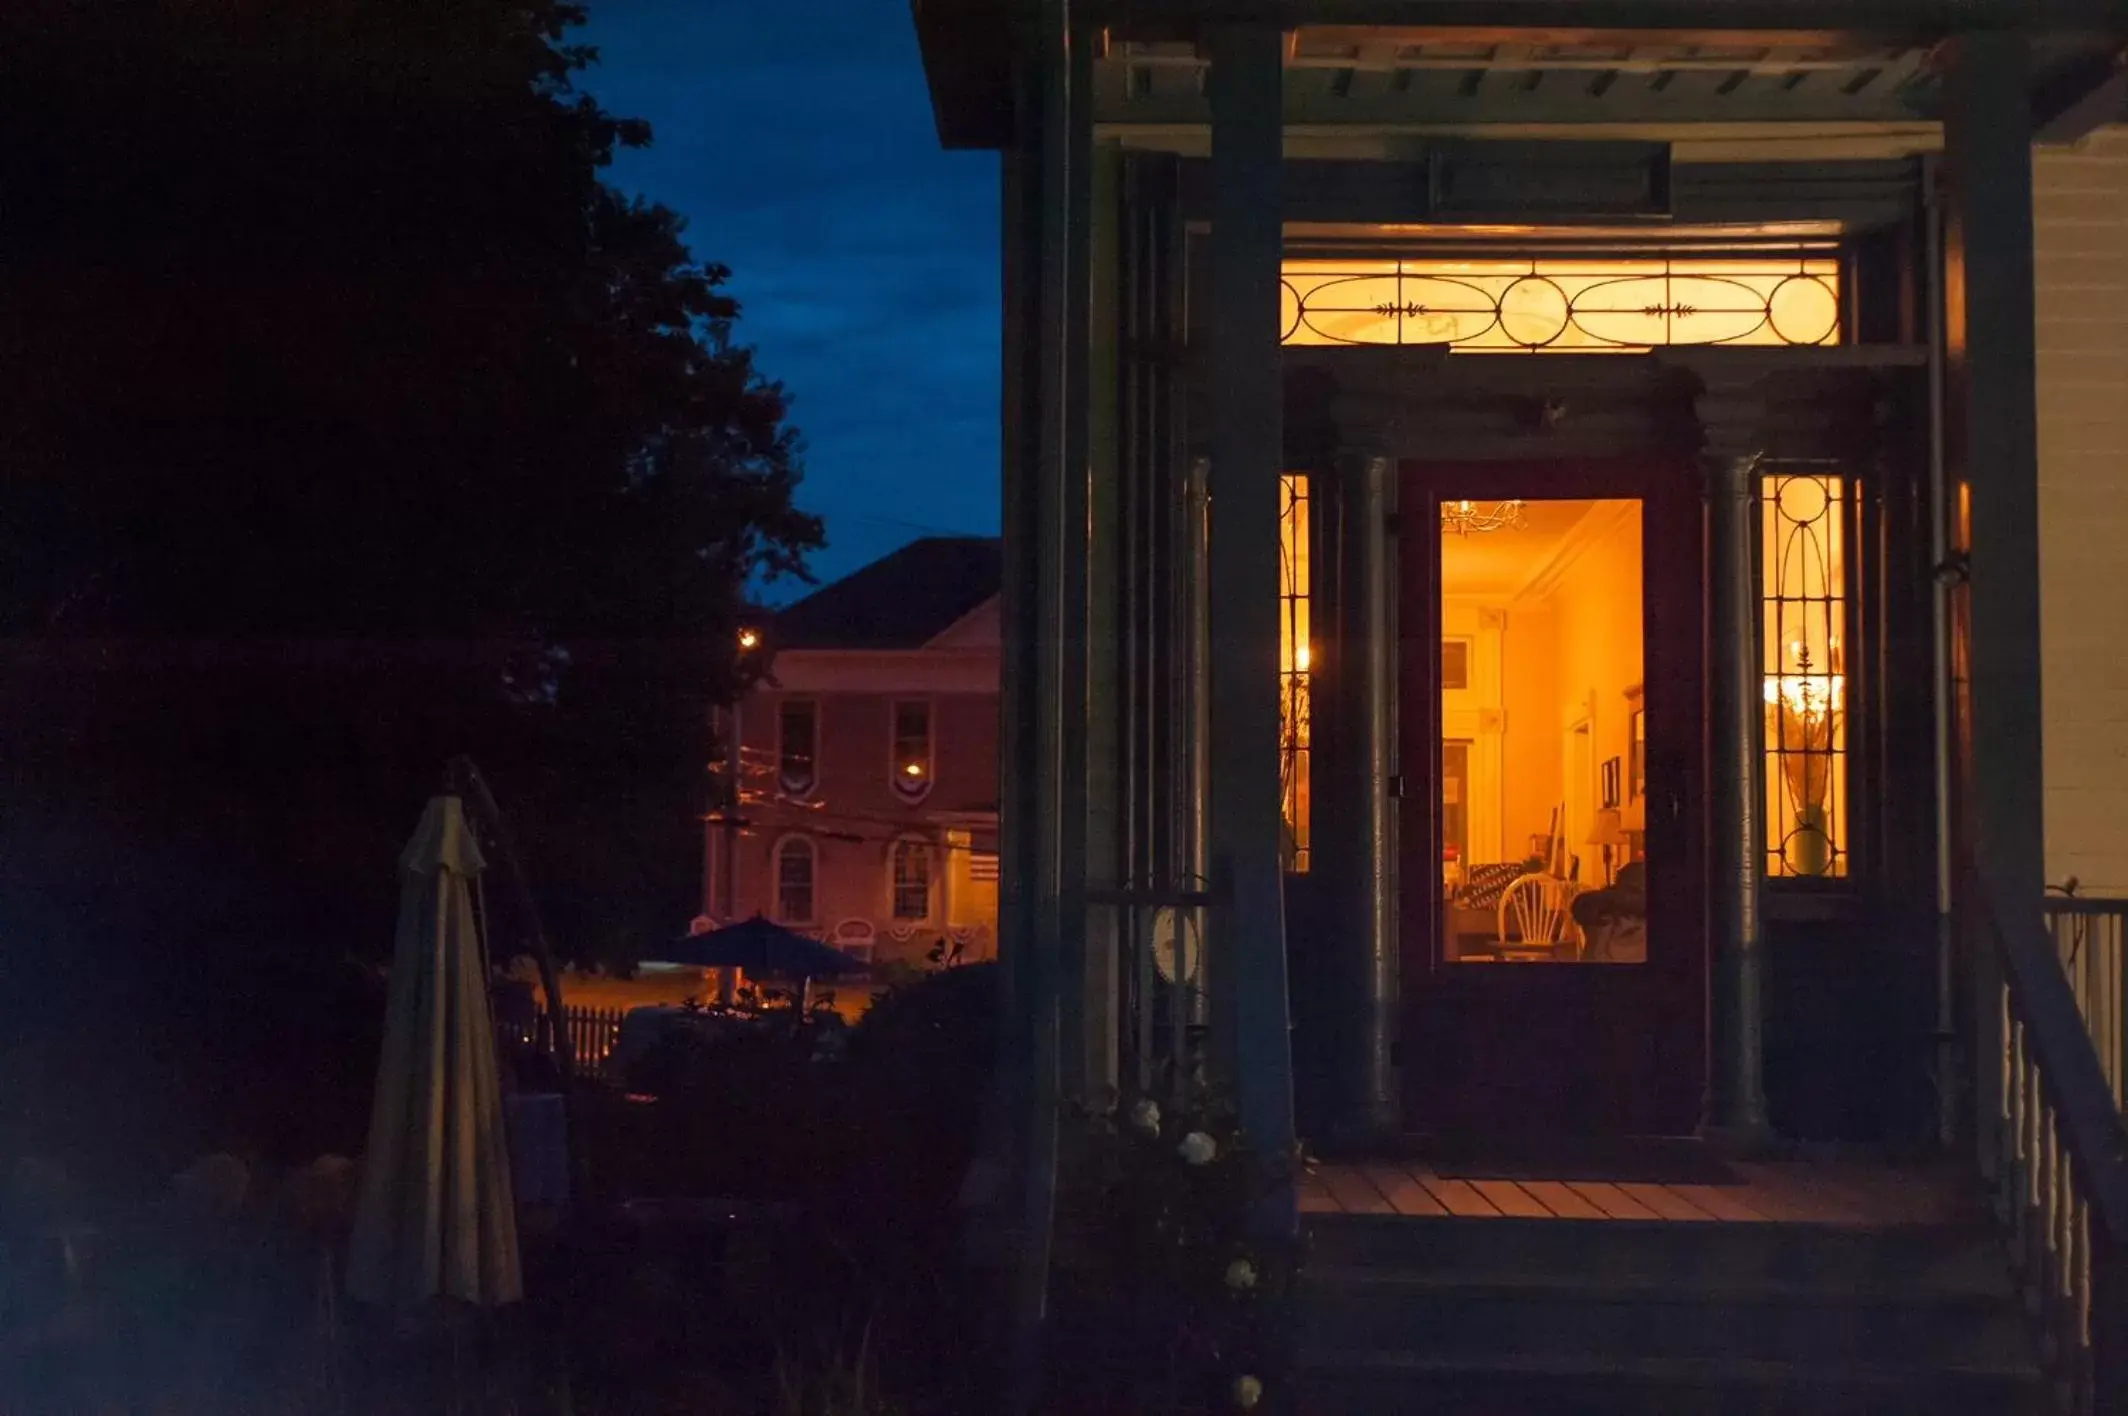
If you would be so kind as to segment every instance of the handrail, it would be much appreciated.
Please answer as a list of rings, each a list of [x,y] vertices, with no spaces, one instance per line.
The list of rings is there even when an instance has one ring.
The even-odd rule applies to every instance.
[[[1980,1059],[1983,1087],[1995,1092],[1994,1125],[1977,1136],[1982,1171],[1995,1185],[1998,1213],[2008,1229],[2024,1286],[2042,1326],[2049,1364],[2067,1410],[2074,1412],[2128,1412],[2128,1132],[2067,973],[2037,910],[2020,925],[2006,925],[1984,882],[1967,870],[1978,943],[1999,967],[1998,997],[1980,1001],[2000,1026],[2000,1056],[1993,1056],[1993,1037]]]
[[[2043,915],[2059,960],[2097,1053],[2116,1105],[2128,1112],[2128,899],[2090,897],[2073,894],[2074,880],[2059,894],[2050,892],[2043,901]]]
[[[2106,1228],[2128,1242],[2128,1133],[2076,1005],[2071,988],[2040,925],[2035,922],[2014,933],[2006,929],[1992,903],[1982,896],[1983,910],[2001,960],[2010,997],[2031,1033],[2045,1095],[2060,1115],[2080,1181],[2090,1189],[2089,1200],[2105,1219]]]

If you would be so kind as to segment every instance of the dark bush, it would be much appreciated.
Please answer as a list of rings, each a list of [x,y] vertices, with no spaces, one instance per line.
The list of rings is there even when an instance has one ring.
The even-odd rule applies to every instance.
[[[876,1163],[908,1176],[930,1194],[950,1197],[973,1154],[996,1061],[1000,1015],[999,974],[995,964],[975,964],[938,971],[909,986],[890,990],[876,1001],[853,1030],[848,1047],[848,1073]]]

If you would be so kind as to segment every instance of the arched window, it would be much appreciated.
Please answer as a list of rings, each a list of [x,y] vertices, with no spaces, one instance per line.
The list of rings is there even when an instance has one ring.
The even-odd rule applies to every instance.
[[[807,700],[788,700],[780,705],[778,716],[778,781],[785,794],[802,798],[811,792],[816,784],[819,716],[817,703]]]
[[[927,700],[896,701],[892,709],[892,734],[890,754],[891,781],[896,792],[911,801],[920,800],[931,790],[934,768],[934,749],[931,705]]]
[[[892,915],[897,922],[924,921],[931,917],[932,861],[930,846],[919,840],[902,840],[895,843],[890,854],[892,885]]]
[[[810,923],[815,915],[816,852],[813,843],[807,838],[793,836],[780,841],[775,850],[776,912],[778,920],[787,924]]]

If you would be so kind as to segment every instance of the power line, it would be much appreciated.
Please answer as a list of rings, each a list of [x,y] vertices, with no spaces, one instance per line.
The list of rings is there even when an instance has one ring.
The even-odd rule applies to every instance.
[[[803,817],[786,822],[769,821],[742,815],[732,818],[713,816],[705,818],[706,824],[713,827],[731,824],[743,833],[765,833],[775,830],[849,842],[889,844],[918,837],[916,833],[927,830],[946,831],[961,829],[930,822],[906,822],[890,817],[852,812],[810,811]],[[996,855],[995,848],[920,837],[923,844],[943,850],[964,851],[978,855]],[[868,835],[859,832],[812,825],[814,821],[850,823],[891,828],[884,834]]]

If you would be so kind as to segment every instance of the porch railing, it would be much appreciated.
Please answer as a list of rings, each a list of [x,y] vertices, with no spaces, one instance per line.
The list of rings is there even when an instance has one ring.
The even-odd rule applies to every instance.
[[[2055,949],[2089,1033],[2116,1105],[2128,1109],[2128,968],[2123,949],[2128,949],[2128,900],[2059,895],[2046,899],[2045,917]]]
[[[2029,920],[2007,924],[1975,881],[1973,917],[1988,984],[1978,1003],[2000,1026],[2001,1057],[1983,1056],[1979,1165],[1989,1182],[2029,1307],[2044,1336],[2044,1357],[2065,1411],[2076,1413],[2128,1412],[2128,1132],[2083,1003],[2086,998],[2119,1033],[2118,988],[2101,996],[2102,969],[2089,969],[2091,932],[2082,933],[2075,966],[2064,969],[2063,932]],[[2050,909],[2049,923],[2079,916]],[[2118,979],[2118,930],[2112,956]]]

